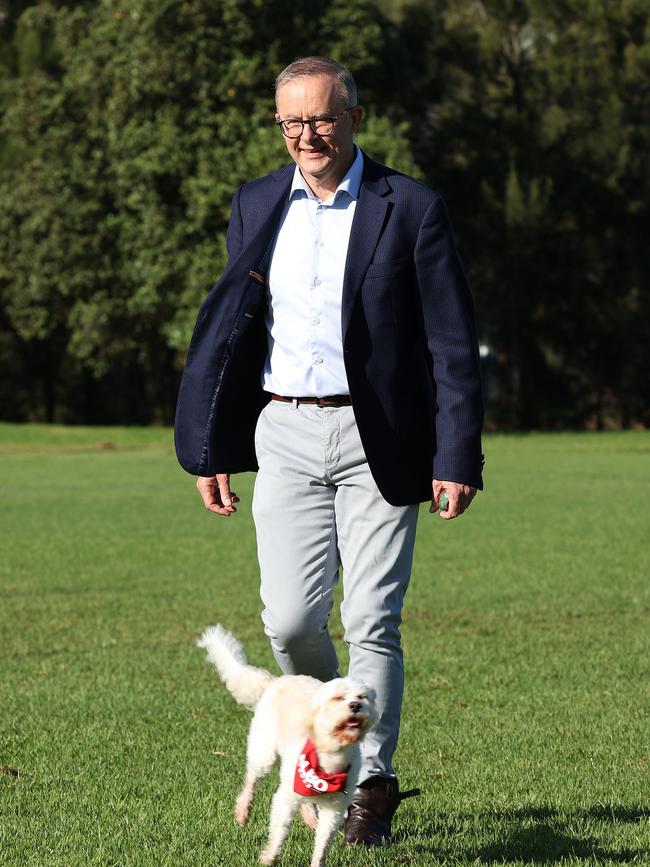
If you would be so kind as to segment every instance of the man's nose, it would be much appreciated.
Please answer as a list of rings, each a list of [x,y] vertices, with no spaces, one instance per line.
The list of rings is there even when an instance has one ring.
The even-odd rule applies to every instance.
[[[303,125],[303,128],[301,136],[301,140],[307,143],[319,138],[318,134],[313,131],[309,123],[305,122]]]

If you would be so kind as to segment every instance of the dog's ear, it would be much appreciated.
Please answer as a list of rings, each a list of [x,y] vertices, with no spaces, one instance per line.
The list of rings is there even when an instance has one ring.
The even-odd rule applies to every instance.
[[[323,704],[322,697],[320,694],[315,694],[317,695],[312,696],[308,706],[309,706],[310,714],[312,718],[315,716]]]

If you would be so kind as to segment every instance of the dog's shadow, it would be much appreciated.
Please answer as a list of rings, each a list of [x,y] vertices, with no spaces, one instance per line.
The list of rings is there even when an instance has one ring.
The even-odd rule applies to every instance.
[[[598,840],[598,823],[633,824],[650,821],[650,809],[644,807],[606,806],[595,806],[591,808],[565,811],[547,807],[525,807],[513,810],[439,814],[420,823],[417,828],[399,827],[394,836],[395,843],[404,840],[412,851],[428,854],[438,860],[448,859],[458,862],[492,864],[512,862],[535,864],[564,863],[568,860],[581,859],[597,862],[624,863],[650,861],[650,848],[637,848],[608,846],[603,840]],[[475,842],[478,836],[490,841],[483,844]]]

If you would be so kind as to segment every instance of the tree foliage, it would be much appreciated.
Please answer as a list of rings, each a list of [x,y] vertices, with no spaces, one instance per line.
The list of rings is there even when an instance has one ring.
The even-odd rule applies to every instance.
[[[273,125],[273,79],[282,66],[303,53],[332,55],[354,70],[367,114],[360,143],[374,157],[422,178],[446,195],[475,291],[482,339],[489,348],[487,382],[493,423],[518,427],[647,422],[648,343],[642,334],[649,311],[647,232],[650,75],[649,17],[643,0],[612,4],[604,0],[485,0],[414,0],[378,6],[365,0],[101,0],[97,2],[21,2],[4,11],[0,34],[0,363],[13,374],[0,387],[2,417],[95,421],[170,421],[183,357],[198,303],[225,265],[224,237],[235,187],[286,162],[284,145]]]
[[[648,342],[643,334],[650,310],[647,243],[650,172],[650,30],[648,5],[641,0],[621,3],[529,0],[480,2],[439,4],[406,7],[403,21],[415,34],[428,14],[428,30],[439,35],[436,59],[418,59],[409,109],[424,112],[419,138],[413,138],[414,154],[431,184],[447,193],[464,248],[468,253],[483,337],[494,352],[489,376],[492,421],[519,428],[614,422],[648,422]]]

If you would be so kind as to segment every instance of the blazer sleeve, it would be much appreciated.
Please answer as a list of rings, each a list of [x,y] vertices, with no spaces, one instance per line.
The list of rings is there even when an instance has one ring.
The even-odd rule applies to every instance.
[[[455,244],[444,200],[438,195],[427,210],[420,226],[414,256],[426,341],[431,360],[436,399],[435,427],[436,431],[436,445],[432,469],[432,478],[483,488],[482,471],[481,432],[484,416],[479,354],[471,292]]]

